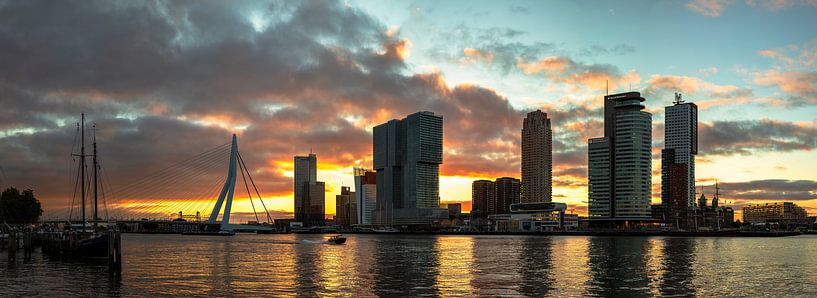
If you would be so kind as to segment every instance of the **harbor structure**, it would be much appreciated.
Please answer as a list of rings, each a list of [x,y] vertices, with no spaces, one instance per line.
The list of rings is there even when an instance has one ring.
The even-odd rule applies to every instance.
[[[443,160],[443,117],[427,111],[410,114],[402,119],[394,119],[373,128],[373,160],[377,183],[376,200],[377,215],[374,220],[376,225],[394,225],[409,228],[420,228],[427,227],[448,217],[448,209],[440,208],[439,185],[439,167]]]
[[[522,182],[521,189],[521,202],[550,202],[552,199],[552,137],[553,133],[550,120],[545,113],[540,110],[536,110],[527,114],[526,118],[523,121],[523,127],[521,133],[521,166]]]
[[[516,231],[533,232],[570,230],[579,228],[579,219],[578,214],[567,213],[567,204],[555,202],[535,202],[531,203],[517,203],[509,205],[509,213],[490,215],[488,218],[492,231],[503,231],[512,232]]]
[[[604,96],[604,138],[591,138],[588,142],[588,182],[589,220],[598,224],[606,223],[610,224],[651,221],[651,138],[652,130],[651,123],[652,117],[649,112],[643,111],[646,107],[641,103],[646,100],[637,91]]]

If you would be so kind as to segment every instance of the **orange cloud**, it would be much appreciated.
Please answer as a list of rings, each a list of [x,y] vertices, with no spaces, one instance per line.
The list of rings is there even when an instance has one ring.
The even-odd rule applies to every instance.
[[[687,3],[686,7],[689,9],[709,17],[720,17],[728,5],[730,5],[733,1],[731,0],[694,0]]]
[[[480,61],[486,64],[492,64],[494,59],[494,54],[490,52],[484,51],[479,50],[474,48],[464,48],[463,53],[466,57],[461,61],[466,64],[475,62]]]

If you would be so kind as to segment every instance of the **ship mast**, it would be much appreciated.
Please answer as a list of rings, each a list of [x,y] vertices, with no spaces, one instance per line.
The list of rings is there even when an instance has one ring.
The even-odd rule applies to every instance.
[[[82,225],[83,223],[82,230],[84,231],[86,223],[86,216],[85,211],[86,213],[85,199],[86,195],[85,194],[85,158],[84,135],[84,129],[85,125],[84,114],[83,112],[81,115],[81,150],[80,154],[81,188],[81,207]]]
[[[97,221],[99,220],[98,213],[98,202],[97,169],[98,171],[97,154],[96,131],[96,125],[94,122],[93,129],[93,168],[94,166],[93,175],[93,183],[94,191],[93,189],[94,203],[94,210],[93,214],[94,226],[94,230],[95,232],[98,224]]]

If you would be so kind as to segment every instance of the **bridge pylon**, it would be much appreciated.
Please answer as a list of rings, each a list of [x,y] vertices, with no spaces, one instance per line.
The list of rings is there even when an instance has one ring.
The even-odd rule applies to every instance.
[[[237,138],[235,134],[233,134],[231,148],[229,165],[227,178],[216,203],[210,215],[209,223],[216,223],[217,218],[222,207],[224,204],[224,212],[222,218],[220,229],[224,231],[232,231],[233,229],[229,223],[230,213],[232,203],[235,189],[236,177],[237,157],[238,153]]]

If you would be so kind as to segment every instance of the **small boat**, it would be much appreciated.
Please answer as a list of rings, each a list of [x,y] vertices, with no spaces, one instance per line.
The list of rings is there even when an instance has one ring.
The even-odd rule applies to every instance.
[[[346,242],[346,237],[344,237],[341,235],[334,235],[336,236],[331,236],[327,241],[331,244],[342,244]]]

